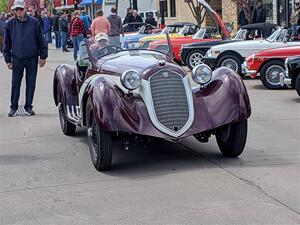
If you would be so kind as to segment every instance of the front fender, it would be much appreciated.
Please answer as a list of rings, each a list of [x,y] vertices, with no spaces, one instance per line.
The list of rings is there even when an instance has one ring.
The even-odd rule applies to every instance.
[[[250,100],[245,86],[240,76],[230,69],[225,67],[217,68],[213,73],[213,78],[206,88],[202,89],[197,88],[193,90],[194,98],[195,117],[194,122],[191,128],[184,136],[188,136],[217,128],[221,126],[249,118],[251,114]]]
[[[57,106],[60,101],[64,101],[65,106],[66,105],[78,105],[77,87],[76,76],[76,68],[73,66],[65,64],[62,64],[56,68],[54,75],[53,90],[54,99],[56,106]],[[63,99],[58,99],[59,97],[58,93],[59,91],[62,95]]]
[[[140,96],[136,94],[133,96],[129,96],[126,90],[124,90],[118,86],[117,82],[109,78],[102,76],[100,76],[93,79],[89,85],[87,91],[93,110],[97,122],[102,129],[112,132],[125,132],[158,137],[163,138],[170,138],[169,136],[159,131],[153,126],[147,111],[145,104]],[[88,113],[87,115],[87,121],[89,118]]]

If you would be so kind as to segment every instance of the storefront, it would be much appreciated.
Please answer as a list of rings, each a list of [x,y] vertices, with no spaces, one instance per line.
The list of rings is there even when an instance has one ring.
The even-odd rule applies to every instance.
[[[263,4],[264,6],[267,10],[267,22],[277,23],[278,25],[286,27],[287,26],[289,26],[289,18],[294,4],[294,0],[263,0]]]

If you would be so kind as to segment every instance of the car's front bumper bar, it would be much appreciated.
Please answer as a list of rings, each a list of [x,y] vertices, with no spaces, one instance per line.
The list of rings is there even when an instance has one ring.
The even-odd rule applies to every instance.
[[[292,80],[289,76],[287,69],[285,72],[281,73],[280,74],[280,82],[281,86],[287,85],[289,87],[293,86],[292,85]]]
[[[255,70],[249,70],[248,67],[247,62],[245,62],[241,65],[242,69],[242,74],[247,75],[251,75],[249,76],[253,75],[256,75],[257,73],[257,71]]]

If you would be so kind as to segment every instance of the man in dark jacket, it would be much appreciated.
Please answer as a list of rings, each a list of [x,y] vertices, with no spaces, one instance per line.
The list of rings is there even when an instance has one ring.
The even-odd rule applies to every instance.
[[[123,22],[123,24],[127,24],[128,23],[128,19],[131,15],[132,16],[133,9],[130,7],[127,9],[127,13]]]
[[[110,23],[111,27],[109,32],[109,36],[110,44],[112,45],[121,46],[120,39],[120,34],[124,35],[123,26],[121,19],[121,17],[117,15],[117,9],[114,7],[111,8],[111,13],[107,18]]]
[[[147,12],[149,13],[146,13],[146,16],[145,23],[147,23],[155,27],[156,27],[157,24],[154,18],[153,19],[153,14],[151,12]]]
[[[2,54],[3,50],[3,41],[5,28],[6,20],[5,14],[3,14],[5,13],[1,14],[0,21],[0,51]]]
[[[61,16],[58,22],[59,30],[60,31],[61,43],[62,51],[65,52],[69,52],[69,50],[67,48],[67,40],[68,28],[68,24],[67,17],[65,12],[62,12]]]
[[[136,23],[140,22],[142,23],[143,21],[140,15],[139,15],[137,10],[133,10],[133,12],[131,16],[130,15],[127,21],[129,23]],[[140,27],[140,25],[132,24],[130,24],[129,27],[130,28],[129,31],[135,31],[139,29]]]
[[[25,4],[24,0],[15,0],[12,8],[15,12],[15,16],[7,22],[5,30],[4,51],[4,57],[7,64],[8,68],[12,70],[12,78],[11,101],[10,111],[8,114],[9,118],[15,116],[18,108],[18,104],[20,93],[21,82],[23,77],[24,69],[26,70],[26,99],[24,109],[26,115],[34,115],[35,113],[32,109],[32,105],[35,88],[37,73],[37,68],[38,64],[42,67],[45,65],[48,54],[47,44],[46,43],[41,26],[38,20],[31,16],[25,14]]]
[[[262,4],[262,0],[257,0],[256,7],[254,10],[253,15],[253,20],[252,18],[253,23],[265,23],[266,21],[266,10],[263,6]]]
[[[52,18],[52,22],[53,26],[52,25],[53,31],[55,34],[55,43],[56,49],[60,49],[61,47],[61,39],[59,29],[58,22],[60,17],[60,13],[55,14]]]
[[[41,16],[37,13],[36,8],[34,5],[30,5],[28,8],[28,10],[31,16],[35,17],[40,23],[40,24],[42,28],[43,31],[43,20]]]

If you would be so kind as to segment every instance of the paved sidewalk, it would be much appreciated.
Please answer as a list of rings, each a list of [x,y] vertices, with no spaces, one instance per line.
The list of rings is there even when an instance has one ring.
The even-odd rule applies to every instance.
[[[63,53],[58,50],[49,49],[50,57],[45,67],[39,70],[34,106],[37,115],[32,117],[20,116],[8,118],[11,75],[1,57],[0,59],[0,224],[44,225],[49,224],[84,225],[115,224],[126,225],[159,224],[164,225],[239,224],[300,224],[300,141],[299,137],[300,127],[300,99],[294,90],[271,91],[264,88],[258,80],[245,80],[252,102],[253,114],[249,122],[249,134],[246,150],[239,159],[226,159],[221,157],[214,138],[207,144],[199,144],[192,138],[185,140],[180,144],[161,143],[161,145],[139,146],[126,153],[117,143],[113,170],[103,173],[96,172],[91,162],[84,129],[79,129],[75,137],[64,136],[60,129],[57,110],[54,104],[52,94],[52,81],[55,68],[62,63],[72,63],[72,53]],[[20,105],[24,103],[24,83],[20,101]]]

